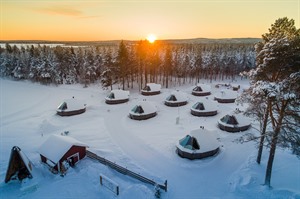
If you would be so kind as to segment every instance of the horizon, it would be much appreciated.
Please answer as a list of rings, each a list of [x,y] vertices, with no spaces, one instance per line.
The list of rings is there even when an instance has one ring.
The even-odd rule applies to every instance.
[[[105,1],[107,0],[85,1],[79,0],[72,2],[63,0],[61,1],[51,0],[47,1],[7,0],[3,0],[0,5],[1,7],[1,22],[0,40],[11,41],[17,40],[18,41],[34,40],[39,41],[55,41],[76,42],[127,40],[132,41],[144,40],[151,34],[155,35],[158,40],[173,40],[196,39],[200,38],[211,39],[252,38],[260,38],[278,18],[287,17],[295,20],[296,26],[299,26],[300,18],[300,0],[295,0],[283,1],[285,0],[246,1],[212,0],[214,1],[196,0],[180,1],[168,0],[158,1],[140,0],[142,1],[129,0],[123,1],[117,0]]]
[[[75,42],[111,42],[122,41],[137,42],[143,40],[147,40],[147,38],[145,38],[143,39],[138,40],[120,39],[102,40],[91,40],[87,41],[81,40],[73,40],[75,41],[67,40],[0,40],[0,43],[7,42],[45,42],[66,42],[70,43]],[[175,39],[171,38],[161,39],[157,39],[154,41],[169,41],[191,40],[202,40],[200,39],[207,40],[225,40],[244,39],[262,39],[258,37],[244,37],[226,38],[205,38],[199,37],[197,38],[183,38]]]

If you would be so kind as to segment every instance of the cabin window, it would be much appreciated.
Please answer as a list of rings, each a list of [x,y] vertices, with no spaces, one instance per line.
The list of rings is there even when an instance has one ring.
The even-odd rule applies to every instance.
[[[194,105],[193,105],[192,109],[193,108],[197,110],[205,110],[204,104],[200,102],[198,102]]]
[[[143,90],[147,91],[151,91],[150,87],[149,86],[145,86]]]
[[[199,150],[200,148],[200,147],[198,143],[196,138],[192,137],[189,135],[187,135],[187,136],[179,141],[179,144],[185,148],[192,150]]]
[[[114,93],[111,92],[108,96],[109,99],[115,99],[115,97]]]
[[[177,101],[176,97],[173,95],[171,95],[165,100],[170,101]]]
[[[144,113],[144,111],[142,107],[137,105],[138,106],[135,106],[132,110],[132,112],[136,113],[140,113],[140,114]]]
[[[226,115],[226,117],[225,115],[222,119],[221,117],[221,121],[227,124],[235,125],[239,124],[238,123],[235,117],[233,116]]]
[[[57,108],[60,110],[66,110],[67,108],[67,104],[68,103],[64,102]]]
[[[194,88],[193,91],[199,91],[199,92],[203,91],[201,87],[198,86]]]

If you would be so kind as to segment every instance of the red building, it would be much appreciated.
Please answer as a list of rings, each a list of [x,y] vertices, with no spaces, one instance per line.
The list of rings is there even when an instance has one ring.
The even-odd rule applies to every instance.
[[[39,150],[41,158],[41,161],[45,163],[51,167],[53,172],[55,173],[59,173],[64,174],[69,166],[73,166],[86,156],[86,151],[87,145],[71,137],[65,136],[55,135],[51,135],[42,145]]]

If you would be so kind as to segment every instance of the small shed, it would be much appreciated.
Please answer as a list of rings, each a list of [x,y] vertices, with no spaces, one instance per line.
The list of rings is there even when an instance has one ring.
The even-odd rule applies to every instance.
[[[139,101],[129,112],[129,116],[131,119],[138,120],[145,120],[156,116],[157,114],[157,110],[155,106],[150,102],[146,101]]]
[[[73,166],[86,156],[86,151],[87,145],[71,137],[67,136],[55,135],[51,135],[41,146],[39,149],[40,156],[42,162],[47,164],[52,170],[55,173],[60,172],[58,173],[64,174],[66,170],[69,166]]]
[[[206,96],[211,94],[211,87],[210,85],[202,84],[197,84],[196,87],[194,87],[192,91],[192,95],[199,96]]]
[[[234,91],[238,91],[240,89],[240,85],[238,84],[231,84],[232,90]]]
[[[31,178],[34,176],[32,175],[33,169],[33,165],[26,155],[22,152],[20,148],[16,146],[15,146],[11,149],[10,160],[9,158],[9,163],[6,174],[5,179],[5,183],[9,182],[9,181],[14,179],[22,181],[23,179],[27,178]]]
[[[68,116],[77,115],[85,112],[86,110],[86,104],[84,104],[84,102],[80,100],[78,100],[73,97],[74,98],[64,100],[58,107],[57,110],[57,114],[61,116]]]
[[[165,103],[165,105],[172,107],[176,107],[186,105],[188,101],[187,95],[184,93],[180,91],[173,91],[166,99],[164,103]]]
[[[160,94],[161,88],[161,84],[151,83],[147,83],[145,87],[141,90],[141,94],[144,95],[155,95]]]
[[[222,130],[229,132],[235,132],[246,131],[251,125],[250,119],[246,117],[241,113],[235,114],[237,113],[232,113],[234,114],[228,114],[224,116],[218,120],[218,127]]]
[[[215,94],[214,100],[218,101],[220,103],[234,103],[236,98],[237,98],[238,94],[236,91],[228,90],[230,89],[224,89],[226,90],[221,90],[221,91]]]
[[[192,160],[195,159],[200,159],[215,155],[219,150],[219,144],[216,137],[215,132],[204,129],[204,126],[199,129],[193,130],[187,135],[184,138],[180,139],[176,146],[178,155],[184,158],[187,158]]]
[[[208,99],[204,99],[202,100],[197,102],[192,106],[191,110],[191,114],[195,116],[202,117],[213,116],[217,114],[217,106],[216,102],[207,100]]]
[[[105,102],[108,104],[117,104],[124,103],[129,101],[129,97],[130,93],[129,91],[119,90],[112,90],[107,96],[105,99]]]

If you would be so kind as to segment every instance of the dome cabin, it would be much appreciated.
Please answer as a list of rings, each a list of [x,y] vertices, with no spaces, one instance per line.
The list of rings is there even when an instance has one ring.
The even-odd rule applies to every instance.
[[[180,139],[176,146],[177,150],[177,153],[180,157],[185,158],[192,160],[196,159],[200,159],[212,156],[216,154],[219,150],[219,144],[216,137],[214,132],[213,131],[209,131],[201,127],[200,129],[192,130],[188,136],[187,134],[184,138]]]
[[[82,101],[75,99],[73,96],[73,98],[65,100],[58,106],[57,110],[57,114],[61,116],[69,116],[81,114],[85,112],[86,110],[86,103],[85,105]]]
[[[220,103],[234,103],[236,98],[237,98],[238,95],[237,92],[227,89],[225,90],[221,90],[218,94],[217,92],[214,98],[214,100],[218,101]]]
[[[124,103],[129,101],[129,97],[130,93],[129,91],[119,90],[112,90],[107,96],[105,99],[106,104],[117,104]]]
[[[211,87],[209,85],[203,84],[197,84],[196,87],[194,87],[192,91],[192,95],[197,96],[207,96],[211,94]]]
[[[250,123],[249,118],[245,117],[242,113],[235,114],[235,113],[233,114],[228,114],[224,116],[218,120],[218,126],[220,129],[225,131],[234,133],[235,132],[246,131],[251,125],[251,121]]]
[[[217,110],[217,106],[216,102],[210,101],[206,99],[195,103],[192,107],[191,110],[191,114],[195,116],[202,117],[214,116],[215,115],[218,113]]]
[[[151,83],[147,83],[145,87],[141,90],[141,94],[146,96],[151,95],[155,95],[160,94],[161,86],[161,84]]]
[[[164,103],[166,106],[175,107],[186,105],[188,101],[188,99],[185,93],[178,91],[173,91],[166,99]]]
[[[131,119],[138,120],[145,120],[156,116],[157,114],[157,110],[155,106],[151,103],[147,101],[141,101],[138,103],[129,111],[129,116]]]

